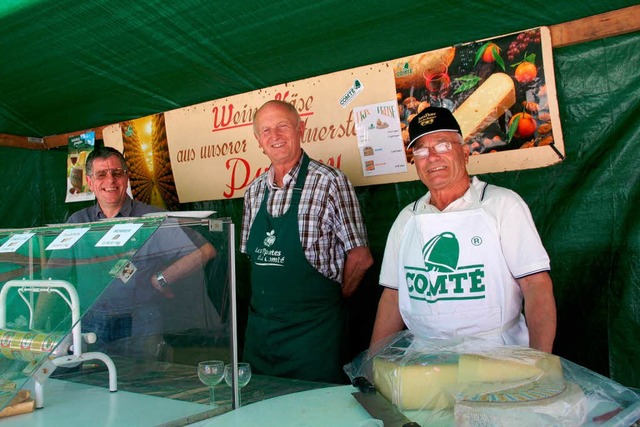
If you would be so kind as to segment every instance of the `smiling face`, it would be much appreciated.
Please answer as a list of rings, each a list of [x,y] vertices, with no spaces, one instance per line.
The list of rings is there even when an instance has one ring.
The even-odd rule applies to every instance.
[[[92,175],[87,175],[87,181],[89,186],[95,195],[101,208],[105,214],[114,210],[117,214],[127,197],[128,176],[126,173],[120,177],[114,177],[112,173],[107,173],[103,180],[99,180],[95,175],[101,171],[115,169],[123,169],[124,167],[117,156],[110,156],[106,158],[95,158],[92,163],[91,172]]]
[[[424,148],[428,148],[429,152],[427,156],[414,157],[415,164],[417,172],[422,182],[433,192],[440,192],[450,190],[454,192],[460,188],[468,186],[469,176],[466,170],[469,154],[468,146],[461,144],[460,138],[458,134],[454,132],[437,132],[420,137],[415,143],[413,147],[414,151]],[[433,147],[443,142],[451,142],[451,150],[443,153],[437,153]]]
[[[304,129],[304,123],[300,121],[298,115],[293,111],[288,106],[278,102],[269,102],[259,109],[254,119],[254,133],[258,141],[259,145],[275,167],[287,171],[294,166],[300,157],[301,153],[301,141]]]

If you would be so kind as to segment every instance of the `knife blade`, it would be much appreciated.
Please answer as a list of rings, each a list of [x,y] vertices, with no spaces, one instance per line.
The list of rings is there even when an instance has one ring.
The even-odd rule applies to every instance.
[[[356,377],[353,381],[353,386],[357,387],[360,391],[351,393],[354,397],[372,417],[383,421],[384,427],[421,427],[418,423],[412,421],[399,411],[396,407],[377,391],[370,381],[363,377]]]

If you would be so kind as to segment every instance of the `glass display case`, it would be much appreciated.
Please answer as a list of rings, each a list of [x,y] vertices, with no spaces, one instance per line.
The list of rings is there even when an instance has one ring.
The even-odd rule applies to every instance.
[[[73,384],[183,401],[186,406],[156,421],[166,422],[176,418],[202,419],[231,409],[235,401],[232,387],[219,395],[220,404],[210,405],[208,388],[198,379],[197,366],[200,361],[216,359],[233,366],[237,361],[233,289],[235,285],[233,223],[227,219],[202,218],[196,213],[188,213],[190,217],[176,217],[165,214],[140,218],[126,218],[95,223],[54,225],[29,229],[0,230],[0,409],[13,405],[22,391],[30,389],[36,408],[47,407],[49,385],[64,381],[63,388]]]

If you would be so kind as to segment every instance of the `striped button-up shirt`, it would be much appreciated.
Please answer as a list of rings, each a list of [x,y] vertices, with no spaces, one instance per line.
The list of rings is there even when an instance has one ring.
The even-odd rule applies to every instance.
[[[355,192],[347,177],[339,170],[310,159],[307,177],[301,196],[298,214],[299,231],[303,250],[307,259],[324,276],[341,283],[346,252],[353,248],[368,245],[366,231]],[[240,252],[247,253],[247,242],[252,224],[263,200],[265,191],[269,190],[267,211],[274,217],[282,216],[289,209],[294,186],[301,167],[302,158],[284,178],[282,188],[275,186],[272,168],[257,178],[249,187],[245,193]]]

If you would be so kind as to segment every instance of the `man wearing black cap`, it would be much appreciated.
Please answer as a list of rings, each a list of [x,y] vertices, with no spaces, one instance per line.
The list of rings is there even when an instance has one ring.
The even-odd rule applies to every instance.
[[[381,339],[407,327],[416,335],[434,338],[451,338],[461,336],[477,336],[503,344],[528,346],[551,353],[556,329],[556,311],[551,279],[549,275],[550,263],[525,202],[513,191],[485,183],[476,178],[470,179],[466,169],[470,149],[463,141],[459,125],[450,111],[444,108],[427,107],[409,123],[410,142],[418,175],[428,189],[427,194],[402,210],[390,230],[380,274],[380,284],[385,287],[380,300],[372,337],[372,346]]]

